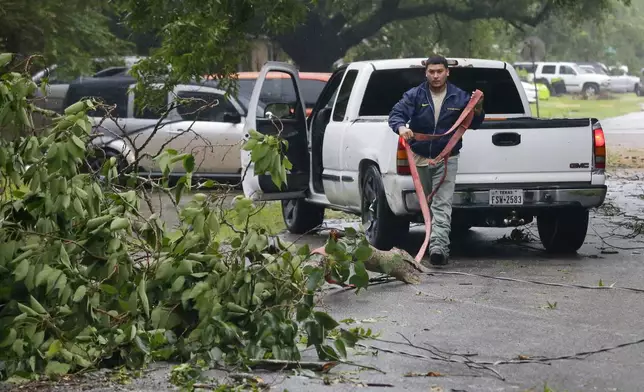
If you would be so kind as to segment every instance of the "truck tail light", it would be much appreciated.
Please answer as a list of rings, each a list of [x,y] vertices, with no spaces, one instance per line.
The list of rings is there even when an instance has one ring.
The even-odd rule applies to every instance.
[[[409,165],[409,163],[406,151],[402,141],[403,139],[399,136],[397,151],[397,174],[402,175],[411,175],[411,171]]]
[[[606,159],[606,146],[604,132],[599,122],[596,122],[593,126],[593,145],[594,167],[597,169],[605,169]]]

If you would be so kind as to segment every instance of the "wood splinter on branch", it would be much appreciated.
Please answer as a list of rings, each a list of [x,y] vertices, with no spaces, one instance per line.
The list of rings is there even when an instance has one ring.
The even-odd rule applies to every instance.
[[[398,280],[408,284],[419,284],[421,281],[419,272],[423,273],[423,270],[409,253],[401,249],[395,247],[388,251],[379,250],[371,246],[372,253],[370,257],[364,261],[365,269],[369,271],[388,275]],[[313,255],[311,261],[321,266],[326,265],[328,255],[326,254],[325,247],[314,249],[311,253]],[[324,277],[329,284],[341,284],[333,280],[330,275]]]

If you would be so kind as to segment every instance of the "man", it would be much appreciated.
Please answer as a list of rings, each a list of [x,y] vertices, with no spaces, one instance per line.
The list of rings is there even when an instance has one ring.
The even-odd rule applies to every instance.
[[[452,135],[430,141],[413,141],[413,133],[436,134],[444,134],[453,126],[472,96],[446,80],[450,74],[447,61],[443,56],[432,56],[423,62],[427,81],[405,92],[402,98],[393,108],[389,117],[389,124],[393,131],[408,141],[414,156],[407,159],[414,159],[424,191],[428,195],[433,191],[433,187],[438,185],[444,172],[444,162],[440,162],[435,165],[429,165],[428,158],[436,158],[444,149]],[[448,261],[450,240],[452,201],[455,188],[455,179],[458,167],[459,152],[462,146],[462,140],[458,141],[447,161],[447,176],[431,201],[430,210],[432,218],[432,224],[429,251],[429,260],[432,265],[446,265]],[[479,127],[485,116],[481,100],[476,107],[470,128],[475,129]],[[423,259],[422,264],[429,267]]]

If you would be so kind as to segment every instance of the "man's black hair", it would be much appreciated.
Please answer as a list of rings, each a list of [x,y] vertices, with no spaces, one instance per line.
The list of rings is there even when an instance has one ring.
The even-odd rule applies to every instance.
[[[426,70],[429,65],[435,65],[442,64],[447,70],[448,66],[448,63],[446,58],[440,55],[433,55],[428,58],[428,59],[424,60],[422,65],[426,67]]]

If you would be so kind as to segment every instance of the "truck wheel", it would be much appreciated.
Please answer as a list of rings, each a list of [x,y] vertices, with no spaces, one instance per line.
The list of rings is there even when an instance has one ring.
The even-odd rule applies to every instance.
[[[586,96],[594,96],[598,94],[599,92],[599,87],[597,84],[593,83],[588,83],[584,85],[582,90],[582,94]]]
[[[288,231],[294,234],[304,234],[308,232],[322,224],[324,220],[324,216],[325,208],[311,203],[310,203],[303,199],[281,200],[283,220]]]
[[[640,84],[635,84],[634,91],[636,95],[637,96],[642,96],[644,95],[644,91],[642,91]]]
[[[589,221],[589,211],[586,209],[570,209],[549,211],[537,217],[537,226],[540,239],[547,252],[554,253],[569,254],[576,253],[579,248],[583,245],[587,232]]]
[[[389,250],[403,241],[409,231],[409,221],[394,214],[388,205],[380,171],[374,165],[370,165],[365,168],[362,176],[361,187],[361,212],[362,222],[367,239],[371,245],[380,250]]]

